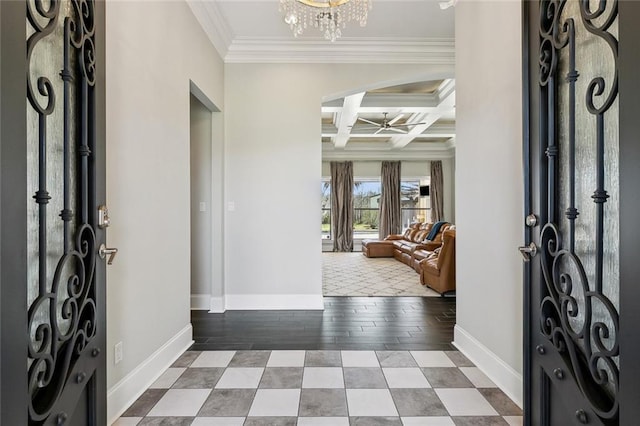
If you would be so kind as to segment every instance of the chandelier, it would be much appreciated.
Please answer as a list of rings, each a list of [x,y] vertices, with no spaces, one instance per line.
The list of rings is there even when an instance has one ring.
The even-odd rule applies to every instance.
[[[280,12],[283,13],[285,22],[289,25],[295,37],[301,35],[307,27],[312,26],[318,28],[323,33],[324,38],[333,42],[343,35],[341,29],[346,27],[346,23],[352,21],[358,21],[363,28],[367,22],[368,11],[372,8],[371,0],[280,0]]]

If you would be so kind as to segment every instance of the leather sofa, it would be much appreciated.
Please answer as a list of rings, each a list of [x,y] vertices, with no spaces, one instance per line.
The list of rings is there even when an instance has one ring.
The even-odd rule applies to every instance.
[[[455,260],[456,256],[455,241],[456,233],[455,229],[447,229],[443,234],[442,243],[441,247],[433,251],[427,258],[420,262],[420,278],[421,284],[428,286],[441,294],[450,291],[455,290],[456,286],[456,271],[455,273],[456,264]]]
[[[362,245],[362,253],[368,257],[392,257],[413,268],[420,276],[421,283],[428,286],[441,293],[448,291],[455,290],[455,226],[449,223],[444,223],[433,238],[429,241],[427,237],[435,224],[431,223],[414,223],[402,234],[393,234],[388,236],[383,240],[363,240]],[[445,250],[443,242],[446,235],[448,244]],[[440,258],[440,253],[444,250],[445,254]]]
[[[389,235],[385,240],[393,242],[393,257],[411,267],[418,273],[420,273],[420,262],[425,259],[436,249],[441,246],[443,233],[452,225],[447,223],[441,226],[436,235],[430,240],[426,239],[430,232],[434,224],[432,223],[418,223],[407,229],[403,235]]]

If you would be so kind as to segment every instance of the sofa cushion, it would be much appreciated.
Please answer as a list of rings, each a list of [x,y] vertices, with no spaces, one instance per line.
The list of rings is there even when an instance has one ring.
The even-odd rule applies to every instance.
[[[413,242],[418,243],[422,242],[428,234],[429,231],[425,230],[418,230],[412,237],[410,240]]]

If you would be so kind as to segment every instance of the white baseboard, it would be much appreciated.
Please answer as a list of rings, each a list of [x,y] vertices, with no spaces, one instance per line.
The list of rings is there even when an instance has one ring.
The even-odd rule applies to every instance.
[[[516,371],[485,346],[463,329],[457,325],[454,327],[454,345],[461,352],[481,370],[508,396],[522,409],[523,403],[523,378],[521,374]]]
[[[189,324],[166,343],[156,351],[121,380],[108,390],[107,397],[107,414],[108,424],[115,422],[120,416],[150,385],[154,383],[161,374],[185,351],[193,344],[192,337],[193,333],[191,324]]]
[[[210,299],[209,312],[212,313],[224,313],[225,311],[225,298],[221,297],[211,297]]]
[[[278,295],[265,295],[258,294],[254,295],[225,295],[225,306],[227,310],[324,310],[323,295],[292,295],[288,294]]]
[[[211,295],[207,294],[191,294],[191,310],[209,310],[211,301]]]

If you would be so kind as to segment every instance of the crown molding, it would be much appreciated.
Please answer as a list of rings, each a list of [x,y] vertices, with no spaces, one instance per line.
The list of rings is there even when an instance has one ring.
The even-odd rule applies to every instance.
[[[330,43],[324,40],[293,40],[288,38],[254,39],[235,37],[228,47],[227,53],[224,59],[226,63],[331,63],[410,64],[453,65],[455,61],[455,44],[453,39],[409,39],[405,38],[389,39],[373,39],[343,38],[334,43]]]
[[[387,160],[425,160],[446,159],[455,157],[455,138],[449,139],[449,141],[429,147],[406,147],[400,150],[388,148],[380,148],[376,147],[372,144],[359,144],[360,148],[353,148],[348,145],[343,149],[338,149],[334,148],[333,144],[325,143],[322,144],[322,160],[334,160],[338,161],[345,160],[370,160],[374,161]]]
[[[204,2],[200,0],[186,0],[194,15],[223,60],[227,55],[231,44],[234,38],[233,34],[226,19],[222,14],[216,2]]]

